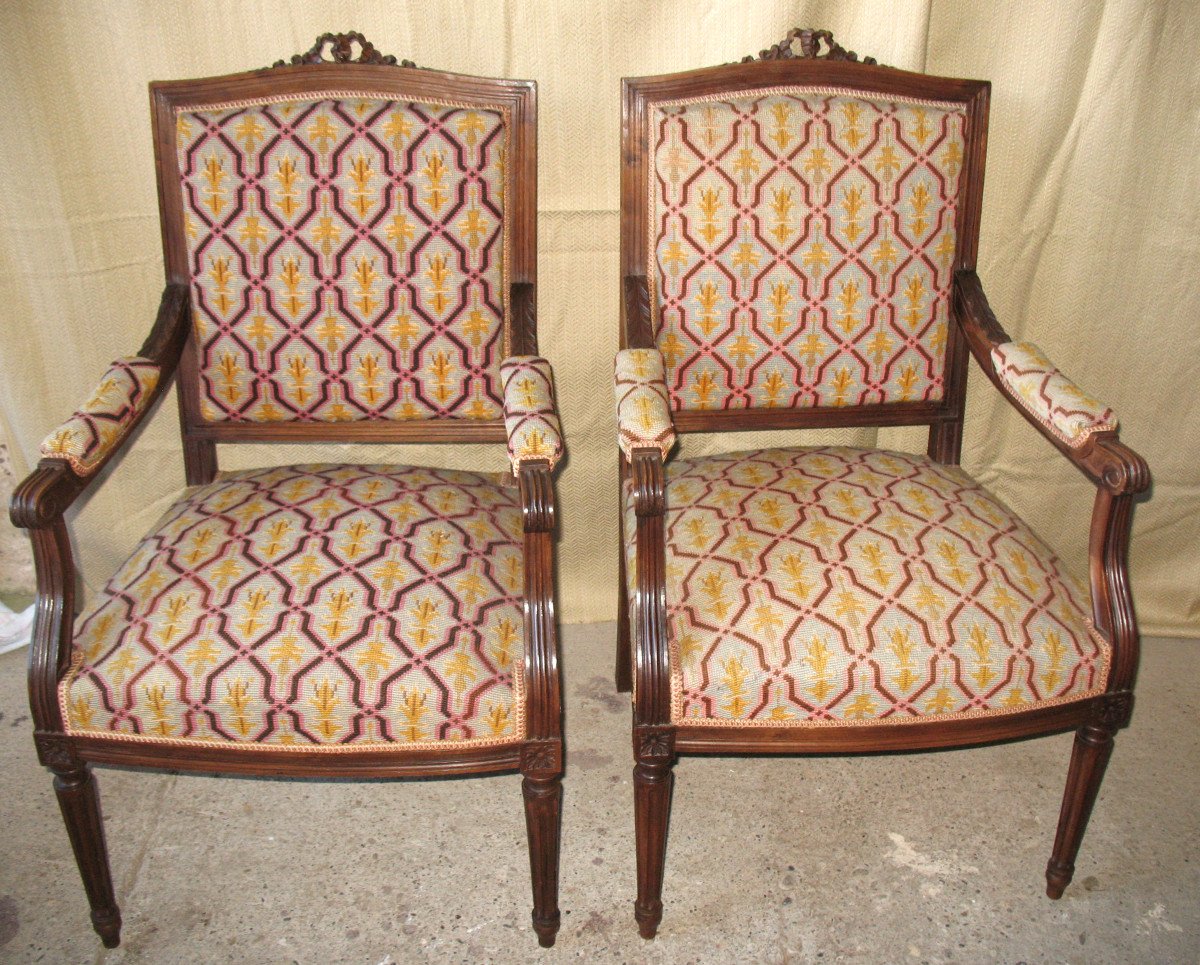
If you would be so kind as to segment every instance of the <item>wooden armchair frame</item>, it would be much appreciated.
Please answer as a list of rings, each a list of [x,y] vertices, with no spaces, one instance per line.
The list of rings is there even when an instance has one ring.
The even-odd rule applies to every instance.
[[[636,577],[630,593],[621,551],[616,676],[618,690],[633,691],[633,742],[638,883],[635,915],[643,938],[654,936],[663,913],[661,896],[674,761],[678,754],[813,754],[919,750],[980,744],[1077,729],[1057,835],[1046,872],[1048,896],[1058,899],[1073,876],[1075,858],[1112,748],[1115,731],[1129,724],[1139,645],[1126,562],[1134,497],[1150,485],[1147,464],[1111,431],[1096,432],[1081,448],[1070,448],[1033,418],[995,374],[990,349],[1011,340],[992,314],[975,271],[982,194],[990,84],[985,82],[939,78],[875,65],[834,44],[827,31],[794,30],[778,45],[740,63],[668,75],[623,80],[622,256],[621,348],[656,348],[647,277],[650,110],[658,103],[778,86],[809,85],[959,102],[966,111],[964,180],[960,195],[944,397],[940,402],[896,403],[850,409],[826,408],[671,412],[677,432],[913,425],[929,426],[928,457],[944,464],[958,464],[962,439],[968,349],[1003,395],[1096,485],[1089,548],[1093,624],[1112,646],[1112,666],[1103,695],[1025,712],[942,721],[932,717],[899,725],[875,724],[823,728],[795,726],[709,727],[672,723],[666,598],[665,519],[667,504],[663,454],[659,447],[636,448],[620,458],[621,487],[630,486],[636,521]]]
[[[553,551],[556,507],[551,465],[546,459],[522,460],[517,476],[523,517],[526,733],[523,743],[453,749],[399,745],[341,754],[213,744],[206,746],[124,742],[65,733],[57,690],[71,664],[77,573],[63,514],[98,478],[100,469],[120,450],[177,373],[187,485],[209,484],[217,474],[217,444],[253,441],[505,443],[504,420],[475,421],[246,424],[205,422],[199,411],[198,372],[179,181],[174,172],[175,107],[270,96],[338,91],[368,91],[402,100],[449,99],[461,104],[504,105],[511,113],[508,226],[511,238],[507,316],[509,354],[536,354],[536,85],[531,81],[490,79],[419,69],[380,54],[358,34],[326,34],[309,51],[269,68],[236,75],[150,85],[167,282],[155,325],[139,354],[162,367],[152,398],[113,449],[89,476],[79,476],[65,460],[44,458],[16,490],[11,505],[12,523],[29,531],[35,554],[38,598],[29,665],[29,692],[39,760],[55,774],[54,785],[91,906],[92,922],[107,948],[118,945],[121,920],[114,894],[92,764],[293,777],[401,778],[521,771],[528,832],[534,902],[533,925],[542,946],[552,946],[559,926],[557,886],[563,763],[562,709],[554,605]]]

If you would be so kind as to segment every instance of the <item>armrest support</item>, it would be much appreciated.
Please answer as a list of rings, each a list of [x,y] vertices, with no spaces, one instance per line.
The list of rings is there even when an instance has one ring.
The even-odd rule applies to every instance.
[[[545,749],[547,765],[552,770],[561,770],[561,741],[562,729],[561,686],[554,606],[554,557],[553,534],[556,516],[555,498],[551,467],[546,459],[521,462],[518,477],[524,523],[524,588],[526,639],[525,656],[525,679],[529,693],[527,735],[530,742],[549,742],[553,745]]]
[[[658,349],[626,349],[618,352],[615,361],[615,389],[618,437],[618,443],[626,458],[631,458],[637,448],[656,448],[664,460],[676,441],[677,435],[673,425],[665,379],[664,359]]]
[[[503,404],[509,456],[514,474],[519,475],[523,463],[544,460],[552,470],[563,454],[564,447],[553,385],[553,373],[549,361],[536,356],[511,356],[502,362],[500,369],[503,388]]]
[[[670,724],[670,672],[666,623],[666,565],[665,556],[666,490],[663,457],[659,448],[637,448],[629,459],[631,492],[636,520],[636,570],[632,603],[634,611],[633,644],[634,720],[636,728],[665,726]]]

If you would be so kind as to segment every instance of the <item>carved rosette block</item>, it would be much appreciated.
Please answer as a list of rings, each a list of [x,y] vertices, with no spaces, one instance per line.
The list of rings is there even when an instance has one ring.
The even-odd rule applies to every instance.
[[[272,64],[272,68],[287,66],[333,63],[340,64],[356,63],[361,64],[397,66],[415,68],[416,64],[410,60],[399,60],[393,55],[383,55],[359,32],[353,31],[346,33],[325,33],[318,37],[312,48],[303,53],[293,55],[288,61],[280,60]],[[328,46],[330,56],[325,55]],[[356,57],[355,45],[359,49]]]
[[[529,740],[522,746],[520,770],[526,775],[547,777],[562,774],[562,743],[556,740]]]
[[[1131,720],[1134,698],[1132,691],[1116,691],[1107,694],[1100,698],[1092,705],[1091,724],[1102,728],[1110,733],[1128,726]]]
[[[756,61],[802,59],[860,62],[855,52],[847,50],[836,43],[830,31],[821,29],[797,28],[792,29],[783,40],[769,48],[760,52],[758,56],[749,55],[742,59],[743,63]],[[868,65],[878,65],[877,59],[871,57],[862,57],[861,63]],[[799,53],[796,52],[796,41],[799,41]],[[822,43],[825,47],[825,52],[821,52]]]

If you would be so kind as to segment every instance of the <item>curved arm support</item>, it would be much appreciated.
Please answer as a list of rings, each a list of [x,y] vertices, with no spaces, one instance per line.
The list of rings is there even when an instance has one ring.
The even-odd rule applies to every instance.
[[[1092,515],[1089,551],[1089,578],[1095,627],[1110,641],[1113,649],[1112,665],[1107,688],[1109,692],[1130,690],[1133,685],[1140,653],[1140,640],[1130,587],[1127,563],[1134,497],[1129,493],[1114,494],[1102,487],[1097,492]]]
[[[670,672],[666,620],[665,527],[666,500],[663,455],[658,448],[634,449],[630,463],[630,476],[636,523],[636,579],[633,603],[635,616],[634,633],[634,707],[635,727],[670,725]]]
[[[526,636],[525,675],[528,697],[527,737],[530,741],[561,740],[562,730],[561,687],[554,603],[554,554],[553,537],[556,515],[553,481],[548,461],[523,462],[518,476],[524,522],[524,599]]]

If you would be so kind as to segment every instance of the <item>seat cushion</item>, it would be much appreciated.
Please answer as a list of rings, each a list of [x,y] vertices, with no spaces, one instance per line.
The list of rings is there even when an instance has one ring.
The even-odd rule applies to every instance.
[[[1000,715],[1083,698],[1104,690],[1110,659],[1109,645],[1093,629],[1081,602],[1085,592],[1066,575],[1058,559],[1016,515],[962,470],[910,454],[845,448],[767,450],[676,461],[667,466],[667,595],[673,720],[690,724],[835,725],[912,722],[932,716]],[[627,509],[628,552],[632,555],[633,515]]]
[[[68,730],[123,739],[353,750],[386,744],[435,742],[471,746],[518,741],[524,736],[522,518],[517,491],[507,476],[390,466],[306,465],[224,474],[215,483],[185,492],[125,562],[77,624],[75,664],[59,690]]]

